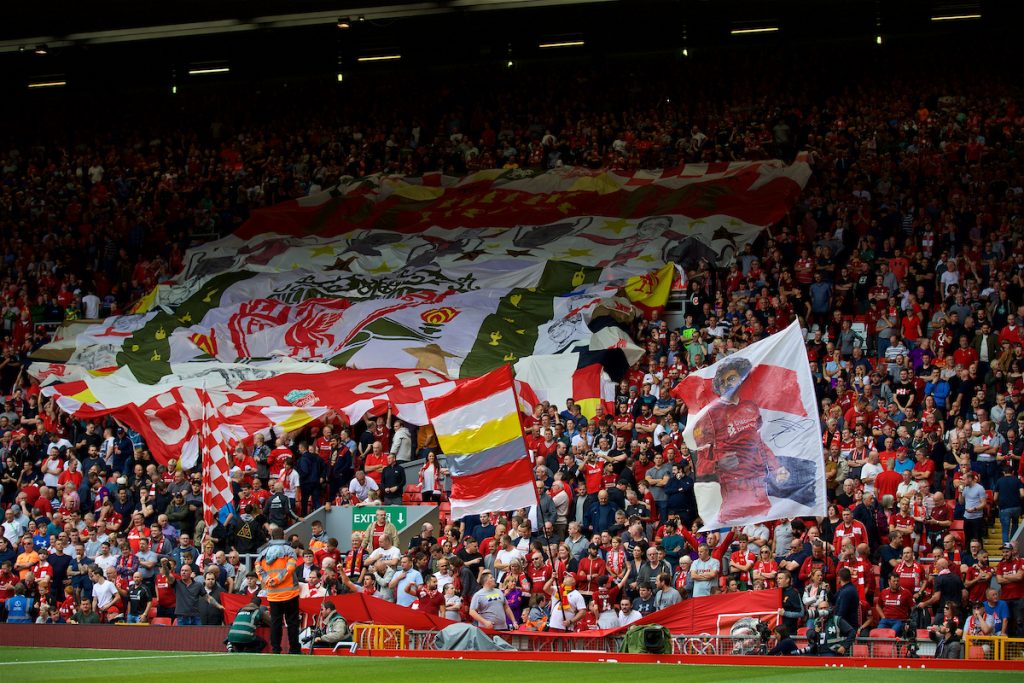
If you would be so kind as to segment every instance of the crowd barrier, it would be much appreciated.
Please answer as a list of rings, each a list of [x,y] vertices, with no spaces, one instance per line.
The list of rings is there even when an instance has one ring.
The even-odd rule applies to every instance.
[[[1024,661],[1024,638],[1012,638],[1000,636],[965,636],[963,644],[964,658],[968,660],[1009,661]]]

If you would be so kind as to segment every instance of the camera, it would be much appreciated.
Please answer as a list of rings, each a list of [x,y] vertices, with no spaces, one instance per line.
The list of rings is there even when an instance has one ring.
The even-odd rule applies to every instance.
[[[917,638],[917,631],[911,624],[907,624],[904,628],[904,638],[905,658],[919,658],[918,652],[920,648]]]

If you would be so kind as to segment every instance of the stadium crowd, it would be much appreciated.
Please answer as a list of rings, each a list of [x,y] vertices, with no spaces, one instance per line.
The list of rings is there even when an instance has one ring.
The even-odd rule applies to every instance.
[[[222,592],[267,595],[259,574],[244,569],[243,559],[318,503],[375,505],[414,500],[445,507],[445,471],[433,434],[378,415],[352,426],[335,417],[306,431],[242,447],[233,460],[238,516],[211,530],[203,528],[200,473],[169,470],[155,462],[138,435],[118,424],[84,424],[58,412],[24,373],[30,351],[45,342],[49,323],[116,313],[158,281],[174,276],[188,243],[233,230],[253,208],[308,193],[348,175],[567,165],[653,169],[687,162],[782,157],[807,150],[814,173],[796,208],[725,270],[703,262],[688,273],[686,321],[676,328],[657,318],[637,322],[633,337],[648,351],[618,387],[614,411],[586,420],[575,405],[541,406],[526,420],[546,524],[533,526],[520,509],[426,526],[407,548],[382,513],[346,554],[320,527],[306,545],[293,538],[302,597],[359,592],[490,628],[581,629],[623,625],[688,597],[777,587],[783,590],[782,622],[789,633],[834,613],[856,633],[929,627],[951,657],[962,633],[1024,635],[1024,565],[1010,541],[1021,513],[1024,364],[1024,114],[1019,93],[973,67],[974,54],[939,76],[872,63],[840,90],[810,68],[805,82],[739,75],[724,93],[714,70],[679,86],[676,67],[635,80],[639,67],[565,77],[512,71],[476,88],[422,88],[422,101],[368,84],[365,110],[348,105],[303,118],[287,107],[252,117],[228,105],[212,124],[185,110],[178,124],[151,110],[152,130],[135,125],[0,151],[0,232],[3,236],[0,473],[4,518],[0,549],[0,603],[7,621],[223,623]],[[763,523],[699,534],[691,456],[681,438],[688,412],[668,392],[682,377],[790,324],[802,320],[821,410],[829,501],[827,517]],[[996,516],[1002,525],[1002,557],[988,557],[982,541]],[[401,463],[425,457],[417,482],[408,480]],[[829,645],[842,654],[850,649],[845,634]]]

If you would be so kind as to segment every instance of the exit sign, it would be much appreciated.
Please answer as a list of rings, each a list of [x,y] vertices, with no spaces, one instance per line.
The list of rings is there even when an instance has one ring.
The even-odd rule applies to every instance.
[[[404,506],[385,506],[381,507],[377,506],[358,506],[352,508],[352,531],[361,531],[367,529],[375,522],[377,510],[382,509],[386,511],[387,516],[387,520],[394,524],[398,531],[402,530],[407,526],[408,516]]]

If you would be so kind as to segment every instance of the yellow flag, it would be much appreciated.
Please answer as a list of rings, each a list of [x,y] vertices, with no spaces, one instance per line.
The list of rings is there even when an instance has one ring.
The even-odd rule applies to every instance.
[[[658,270],[639,276],[629,278],[624,289],[627,296],[631,301],[639,306],[649,308],[663,308],[667,302],[675,274],[675,267],[673,263],[669,263]]]

